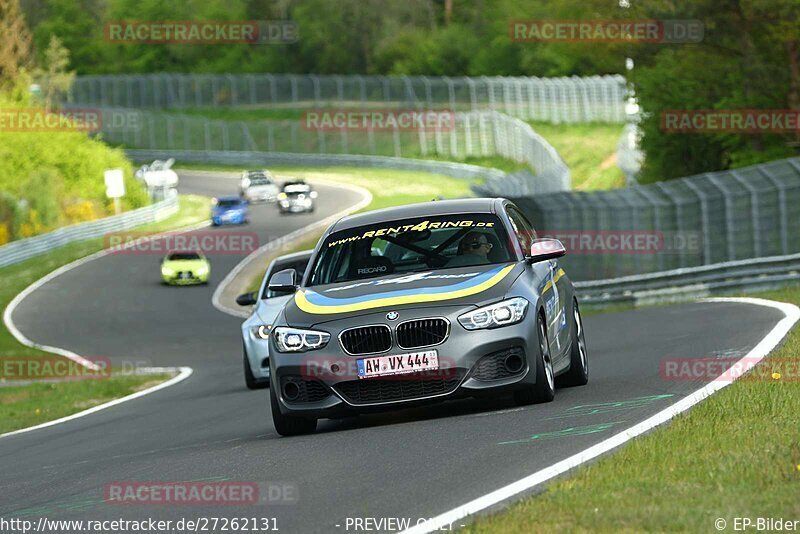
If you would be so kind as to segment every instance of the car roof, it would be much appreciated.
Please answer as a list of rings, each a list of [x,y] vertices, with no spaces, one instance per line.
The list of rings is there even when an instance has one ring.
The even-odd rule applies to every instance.
[[[218,202],[219,201],[240,201],[242,200],[240,196],[232,195],[227,195],[225,196],[221,196],[217,197]]]
[[[370,225],[395,220],[428,216],[433,216],[463,213],[496,213],[495,205],[503,199],[493,198],[468,198],[464,199],[458,199],[419,203],[371,211],[342,218],[331,228],[331,232],[347,229],[364,225]]]

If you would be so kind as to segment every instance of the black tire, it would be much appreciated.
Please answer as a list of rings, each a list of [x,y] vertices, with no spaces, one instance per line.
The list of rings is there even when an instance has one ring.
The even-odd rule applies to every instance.
[[[517,405],[527,405],[537,403],[551,402],[554,398],[555,394],[555,380],[549,346],[546,335],[546,326],[541,314],[537,314],[537,328],[539,343],[539,348],[535,355],[536,383],[533,385],[528,385],[523,389],[517,390],[514,394],[514,399]]]
[[[276,431],[282,436],[286,437],[312,433],[316,430],[317,423],[317,419],[304,418],[300,417],[283,415],[280,411],[277,401],[275,388],[270,388],[270,399],[273,423]]]
[[[559,377],[559,385],[570,386],[581,386],[588,383],[589,375],[589,370],[588,357],[582,320],[578,306],[577,299],[573,299],[571,330],[571,346],[570,367],[568,372]]]
[[[247,355],[245,350],[243,357],[244,375],[246,387],[251,390],[264,389],[269,387],[269,381],[258,381],[254,376],[251,369]]]

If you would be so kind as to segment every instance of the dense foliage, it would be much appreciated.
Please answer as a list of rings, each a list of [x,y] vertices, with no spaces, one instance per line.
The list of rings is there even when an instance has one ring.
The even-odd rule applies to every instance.
[[[798,0],[523,0],[193,0],[166,3],[159,0],[27,0],[24,7],[37,52],[43,50],[52,34],[56,34],[71,52],[72,66],[78,73],[191,72],[283,72],[298,73],[468,75],[518,75],[559,76],[624,73],[632,83],[645,118],[643,145],[648,156],[643,178],[648,181],[737,166],[795,154],[800,140],[795,134],[691,134],[662,132],[659,121],[663,109],[800,109],[800,75],[797,40],[800,33]],[[104,41],[104,26],[108,21],[131,20],[295,20],[299,27],[299,41],[286,45],[191,45],[114,44]],[[693,44],[574,42],[512,42],[508,30],[511,21],[537,19],[591,20],[596,19],[698,19],[704,26],[703,41]],[[635,69],[625,71],[626,57],[634,60]]]

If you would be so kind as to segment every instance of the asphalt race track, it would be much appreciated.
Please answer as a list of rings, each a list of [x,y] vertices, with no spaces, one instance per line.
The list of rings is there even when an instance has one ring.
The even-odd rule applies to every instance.
[[[586,317],[591,376],[588,387],[558,389],[554,403],[517,408],[510,402],[465,401],[387,414],[321,422],[315,435],[281,439],[272,428],[267,390],[247,391],[243,385],[239,319],[221,313],[211,305],[212,290],[242,256],[212,256],[212,277],[209,286],[175,288],[159,285],[157,256],[109,255],[86,264],[47,283],[21,303],[13,317],[18,328],[31,339],[89,356],[107,356],[117,363],[141,362],[153,366],[191,365],[195,372],[188,380],[142,398],[61,425],[0,439],[0,517],[64,519],[256,517],[276,518],[280,532],[345,532],[346,518],[426,518],[435,516],[578,452],[650,416],[699,388],[702,383],[664,380],[659,372],[663,359],[745,355],[783,316],[778,310],[741,303],[695,303]],[[296,485],[299,499],[294,504],[245,506],[177,507],[108,504],[103,499],[104,485],[117,481],[198,481],[202,480],[281,482]],[[281,217],[274,206],[255,206],[249,227],[233,229],[257,232],[261,240],[278,237],[359,201],[355,192],[319,185],[319,206],[315,214]],[[212,195],[236,193],[236,180],[204,173],[182,173],[182,191]]]

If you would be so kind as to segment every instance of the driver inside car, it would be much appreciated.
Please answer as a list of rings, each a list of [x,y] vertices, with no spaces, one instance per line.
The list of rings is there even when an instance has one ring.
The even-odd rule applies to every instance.
[[[466,234],[459,243],[457,255],[448,261],[446,268],[489,264],[490,262],[488,255],[492,249],[492,244],[484,233],[473,231]]]

